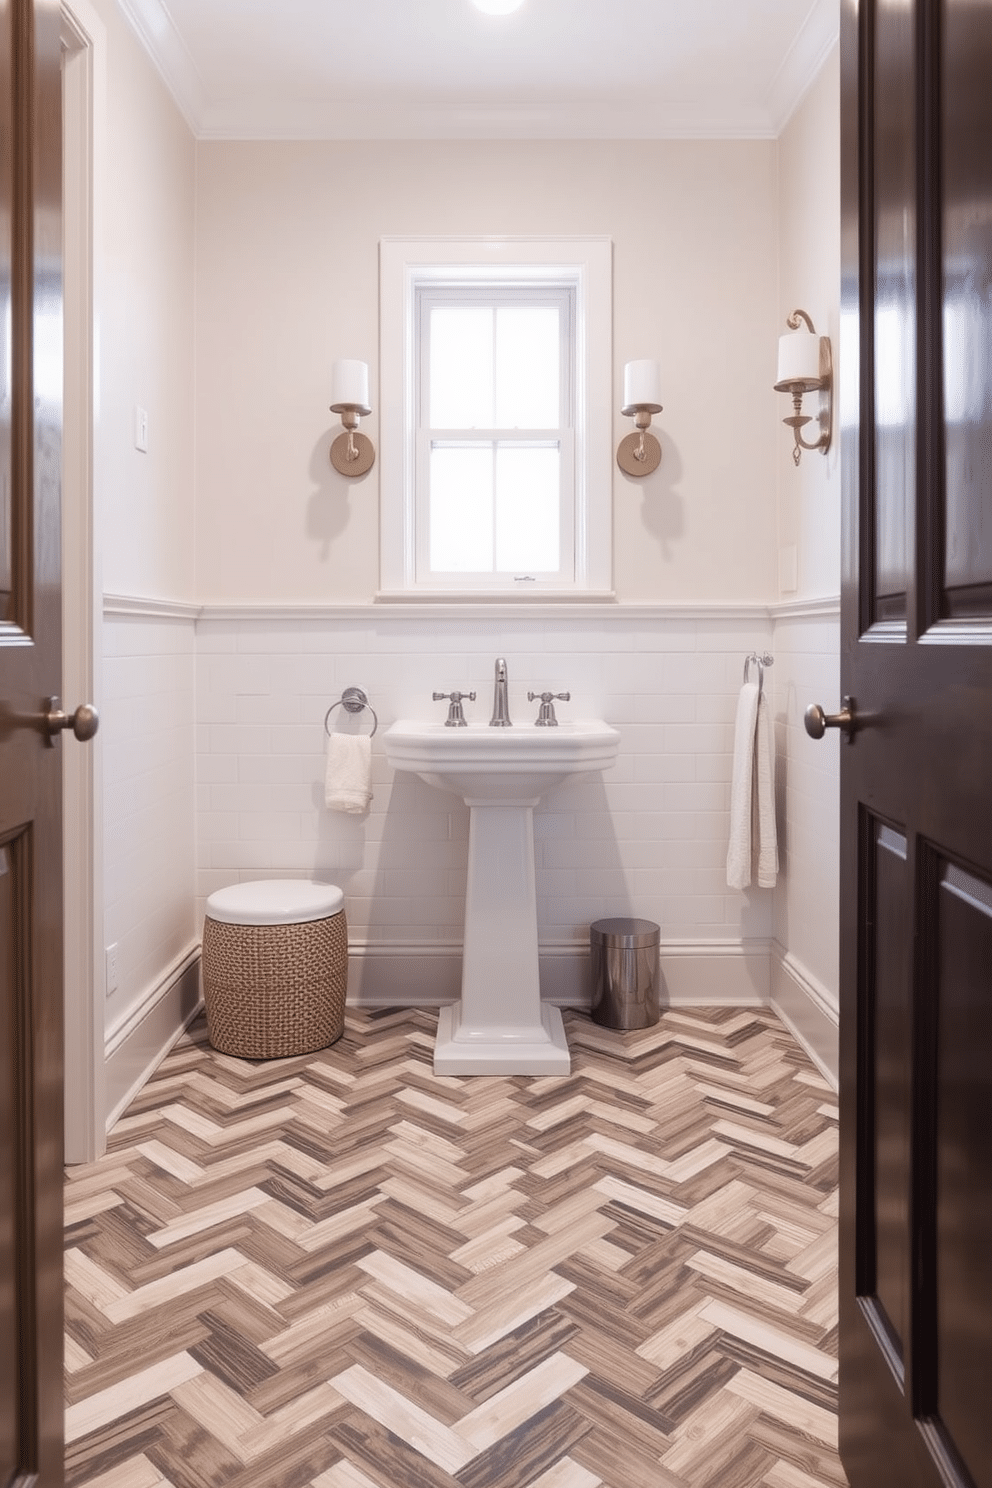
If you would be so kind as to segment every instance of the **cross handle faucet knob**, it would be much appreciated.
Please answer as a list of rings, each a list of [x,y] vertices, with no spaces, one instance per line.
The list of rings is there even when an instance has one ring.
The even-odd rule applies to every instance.
[[[468,727],[462,707],[462,700],[466,698],[471,701],[476,701],[476,691],[465,693],[455,690],[449,693],[434,691],[431,696],[434,701],[445,700],[450,700],[448,716],[445,722],[445,727]]]
[[[555,714],[554,700],[570,701],[570,692],[564,692],[556,694],[549,691],[545,691],[538,694],[529,690],[528,695],[528,701],[533,701],[538,697],[541,704],[538,717],[536,721],[536,726],[558,726],[558,721]]]

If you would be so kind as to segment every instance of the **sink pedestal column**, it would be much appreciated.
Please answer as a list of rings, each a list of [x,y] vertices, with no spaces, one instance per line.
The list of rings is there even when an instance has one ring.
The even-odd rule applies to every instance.
[[[470,827],[461,1002],[441,1009],[434,1059],[434,1072],[439,1075],[569,1075],[571,1062],[559,1009],[541,1004],[533,834],[533,799],[477,804],[470,799]]]

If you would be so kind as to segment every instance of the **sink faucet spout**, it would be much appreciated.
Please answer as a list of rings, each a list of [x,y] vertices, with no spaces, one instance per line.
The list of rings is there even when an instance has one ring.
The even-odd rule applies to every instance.
[[[505,659],[497,658],[495,665],[494,703],[492,716],[490,722],[490,727],[511,727],[511,721],[508,708],[507,666]]]

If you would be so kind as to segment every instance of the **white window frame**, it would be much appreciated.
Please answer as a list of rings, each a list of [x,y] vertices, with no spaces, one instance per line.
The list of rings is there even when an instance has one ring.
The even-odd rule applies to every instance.
[[[507,600],[612,598],[612,244],[609,238],[575,239],[429,239],[385,238],[380,241],[380,461],[381,600],[498,598]],[[562,286],[574,290],[574,501],[569,503],[574,532],[574,561],[567,574],[548,576],[461,575],[443,579],[418,576],[417,486],[418,448],[418,338],[416,322],[418,289],[439,285],[505,285],[507,289],[535,283]]]

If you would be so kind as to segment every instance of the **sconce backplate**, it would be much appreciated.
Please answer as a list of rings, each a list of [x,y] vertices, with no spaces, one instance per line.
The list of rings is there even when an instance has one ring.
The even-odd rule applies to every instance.
[[[359,477],[367,473],[373,466],[375,459],[375,449],[370,439],[358,431],[351,434],[356,457],[349,460],[349,433],[343,433],[334,440],[330,450],[330,461],[338,472],[347,477]]]
[[[662,453],[660,444],[656,437],[647,431],[643,436],[644,444],[643,459],[636,458],[641,446],[641,434],[636,432],[628,435],[621,440],[617,450],[617,463],[626,474],[633,477],[643,477],[655,471],[660,464]]]

